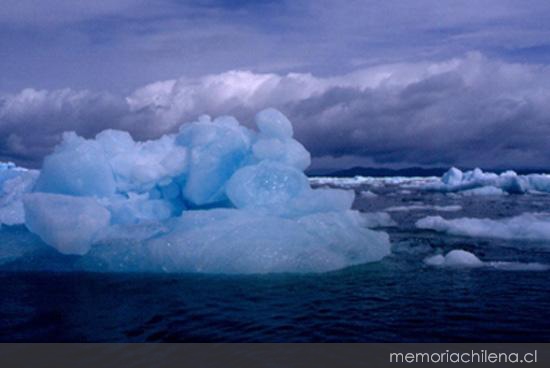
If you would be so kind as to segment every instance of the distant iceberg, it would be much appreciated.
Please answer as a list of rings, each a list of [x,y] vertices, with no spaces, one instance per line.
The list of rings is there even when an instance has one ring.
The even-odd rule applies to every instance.
[[[38,176],[39,172],[35,170],[29,170],[15,166],[13,163],[4,163],[0,162],[0,224],[11,225],[20,224],[24,222],[23,196],[27,193],[31,191]]]
[[[29,230],[62,254],[82,256],[76,264],[90,270],[247,273],[284,272],[322,272],[362,263],[377,261],[391,253],[388,234],[367,229],[365,217],[351,209],[354,192],[338,189],[313,189],[303,172],[310,164],[310,153],[294,138],[292,125],[281,112],[267,108],[256,115],[257,132],[244,127],[233,117],[225,116],[214,119],[203,115],[195,122],[182,125],[179,132],[146,142],[135,142],[127,132],[106,129],[90,140],[65,132],[62,142],[44,161],[41,171],[21,170],[10,164],[0,165],[0,222],[10,225],[24,223]],[[382,225],[392,220],[386,217],[376,223]]]
[[[501,195],[506,193],[515,194],[520,194],[530,192],[550,192],[550,175],[544,174],[519,175],[512,171],[507,171],[500,174],[485,172],[478,168],[465,172],[453,167],[444,174],[439,181],[427,184],[424,189],[436,191],[449,192],[462,192],[466,195]]]

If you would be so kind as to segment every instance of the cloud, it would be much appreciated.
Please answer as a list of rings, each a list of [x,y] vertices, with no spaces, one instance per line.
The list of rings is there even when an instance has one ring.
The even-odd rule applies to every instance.
[[[68,86],[78,89],[108,90],[123,93],[145,84],[182,75],[194,78],[209,74],[217,74],[230,70],[247,70],[285,74],[289,72],[309,72],[319,75],[347,74],[357,68],[394,62],[418,62],[422,60],[443,60],[475,49],[500,59],[549,62],[550,23],[546,19],[550,6],[547,0],[526,0],[522,2],[507,0],[462,0],[458,1],[420,0],[405,4],[401,1],[352,0],[348,1],[255,1],[199,0],[189,1],[161,0],[153,2],[141,0],[53,1],[5,0],[0,10],[0,85],[3,90],[12,92],[28,87],[40,89],[56,89]]]
[[[124,97],[104,92],[100,93],[67,89],[50,91],[27,89],[15,94],[0,95],[0,158],[36,165],[58,140],[62,131],[73,130],[85,136],[91,136],[108,127],[128,130],[138,139],[152,138],[168,132],[204,113],[213,115],[232,114],[248,125],[254,113],[265,107],[274,106],[286,113],[294,123],[297,136],[313,154],[315,164],[322,166],[329,163],[333,165],[373,164],[393,166],[402,164],[482,166],[487,167],[542,167],[547,165],[550,149],[546,138],[550,136],[550,68],[544,65],[512,63],[484,56],[479,53],[469,53],[462,57],[436,62],[427,61],[376,65],[340,75],[323,77],[302,73],[277,74],[246,71],[232,71],[200,77],[160,81],[141,87]]]

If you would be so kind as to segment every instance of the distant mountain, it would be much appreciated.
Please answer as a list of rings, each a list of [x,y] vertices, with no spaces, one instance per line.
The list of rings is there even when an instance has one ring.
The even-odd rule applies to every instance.
[[[320,176],[343,177],[365,176],[376,177],[397,176],[410,177],[419,176],[423,177],[428,176],[441,176],[449,169],[448,167],[442,168],[430,168],[414,167],[398,169],[364,167],[363,167],[354,167],[349,169],[337,170],[313,171],[306,173],[310,176]],[[542,169],[521,169],[515,170],[517,173],[523,175],[535,173],[549,173],[550,169]],[[500,173],[507,170],[499,169],[484,169],[484,171]],[[460,168],[462,171],[471,170],[471,168]]]

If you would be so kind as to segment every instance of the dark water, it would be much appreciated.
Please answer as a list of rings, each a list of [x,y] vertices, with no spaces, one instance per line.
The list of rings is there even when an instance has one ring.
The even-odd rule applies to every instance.
[[[413,225],[416,219],[434,213],[423,211],[404,211],[391,214],[400,224],[399,228],[386,229],[392,238],[393,255],[381,262],[353,267],[331,273],[298,275],[292,274],[237,276],[182,274],[126,274],[26,272],[4,271],[0,273],[0,340],[5,341],[249,341],[260,342],[295,341],[434,342],[491,341],[550,341],[550,272],[510,272],[487,267],[473,269],[434,268],[425,265],[422,260],[435,252],[461,248],[472,252],[485,261],[536,262],[550,264],[550,244],[546,242],[463,238],[416,230]],[[358,199],[355,207],[370,211],[393,205],[409,205],[419,202],[444,205],[459,203],[464,208],[460,212],[438,213],[445,217],[503,217],[550,208],[549,198],[545,196],[509,196],[501,198],[454,198],[438,194],[408,193],[378,189],[386,194],[373,199]]]

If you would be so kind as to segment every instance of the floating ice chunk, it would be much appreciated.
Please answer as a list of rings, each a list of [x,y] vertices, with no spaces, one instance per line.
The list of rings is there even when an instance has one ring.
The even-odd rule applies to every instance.
[[[472,253],[462,250],[453,250],[448,253],[445,257],[445,265],[453,267],[479,267],[483,265],[483,262]]]
[[[74,133],[64,133],[62,142],[56,149],[54,153],[46,157],[34,190],[43,192],[82,196],[109,196],[115,193],[116,185],[110,165],[103,149],[98,142],[81,138]]]
[[[428,257],[424,261],[424,263],[430,266],[456,268],[474,268],[485,267],[508,271],[545,271],[550,270],[550,266],[545,264],[537,263],[531,263],[509,262],[497,261],[483,262],[475,254],[462,250],[453,250],[445,255],[440,254]]]
[[[388,213],[384,212],[369,212],[365,213],[361,213],[361,222],[362,226],[369,228],[386,227],[390,227],[397,226],[397,224],[391,217]]]
[[[425,259],[425,263],[431,266],[464,268],[465,267],[470,268],[481,267],[484,265],[483,262],[472,253],[462,250],[452,250],[444,256],[442,255],[437,255],[429,257]]]
[[[550,192],[550,175],[528,175],[524,176],[518,175],[513,171],[506,171],[499,175],[492,173],[484,172],[479,168],[469,171],[463,172],[455,168],[452,168],[444,174],[439,182],[429,183],[423,189],[438,191],[453,192],[473,190],[478,188],[489,187],[498,188],[507,193],[520,194],[533,191],[546,192]],[[468,193],[475,195],[484,195],[482,190]],[[491,194],[496,194],[493,188]]]
[[[261,134],[265,136],[274,138],[285,139],[292,138],[293,134],[293,129],[292,125],[288,119],[282,113],[277,110],[272,108],[268,108],[259,112],[256,116],[255,119],[256,124]]]
[[[526,213],[519,216],[496,220],[484,218],[461,218],[448,220],[438,216],[431,216],[420,219],[416,223],[417,228],[434,230],[435,231],[454,235],[472,237],[483,237],[509,239],[544,240],[550,240],[550,216],[547,215]]]
[[[39,236],[46,243],[64,254],[71,254],[82,255],[87,253],[99,232],[109,225],[110,213],[94,199],[90,198],[41,193],[29,193],[24,197],[25,217],[26,225],[28,229]]]

